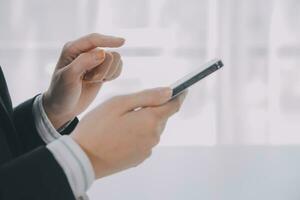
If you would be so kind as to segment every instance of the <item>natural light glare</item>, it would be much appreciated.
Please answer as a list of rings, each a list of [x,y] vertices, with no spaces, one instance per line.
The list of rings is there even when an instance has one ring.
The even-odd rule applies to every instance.
[[[200,0],[178,1],[164,0],[158,1],[136,0],[125,1],[121,0],[100,0],[86,1],[78,0],[71,4],[64,0],[58,8],[50,1],[45,1],[43,5],[37,1],[31,1],[27,4],[22,1],[13,1],[9,4],[2,4],[1,14],[10,18],[1,18],[1,28],[0,39],[0,50],[1,62],[7,77],[15,105],[47,88],[57,59],[64,43],[91,32],[97,32],[122,36],[126,38],[126,45],[118,50],[123,56],[124,66],[121,76],[115,81],[105,84],[90,109],[112,96],[159,86],[168,86],[189,72],[216,57],[221,58],[225,64],[224,68],[191,88],[187,99],[180,113],[170,120],[162,139],[161,145],[199,145],[212,146],[220,144],[261,144],[266,145],[299,144],[300,140],[298,120],[300,116],[299,96],[300,90],[298,63],[300,58],[299,49],[299,28],[296,24],[298,18],[297,7],[299,2],[293,1],[245,1],[238,3],[215,0]],[[37,7],[46,7],[54,13],[51,19]],[[21,74],[25,84],[20,85],[15,78],[15,74]],[[69,10],[68,14],[64,13],[65,7]]]

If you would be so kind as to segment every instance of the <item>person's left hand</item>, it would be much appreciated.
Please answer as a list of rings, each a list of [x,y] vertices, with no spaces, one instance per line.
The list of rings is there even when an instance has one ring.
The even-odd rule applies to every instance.
[[[53,74],[51,83],[49,88],[43,95],[43,106],[48,117],[53,125],[57,129],[85,110],[89,106],[96,96],[101,87],[103,82],[115,79],[120,75],[122,67],[122,61],[120,55],[116,52],[107,52],[97,47],[119,47],[123,45],[125,41],[123,38],[109,36],[93,33],[65,44]]]

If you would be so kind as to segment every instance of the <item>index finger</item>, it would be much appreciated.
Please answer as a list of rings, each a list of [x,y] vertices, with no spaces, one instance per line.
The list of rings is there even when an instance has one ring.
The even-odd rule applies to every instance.
[[[151,108],[156,115],[164,119],[166,119],[168,118],[177,112],[178,112],[187,94],[187,91],[186,91],[181,94],[177,96],[177,97],[166,103],[160,106],[154,107]]]
[[[76,40],[70,42],[66,44],[64,51],[66,51],[65,53],[72,57],[76,57],[80,54],[84,52],[86,52],[98,47],[119,47],[123,45],[125,41],[125,39],[124,38],[107,35],[105,35],[97,33],[93,33],[88,35],[87,35],[80,38]]]

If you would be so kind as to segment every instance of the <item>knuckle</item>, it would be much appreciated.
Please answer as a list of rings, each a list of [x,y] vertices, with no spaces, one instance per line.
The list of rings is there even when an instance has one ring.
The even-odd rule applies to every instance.
[[[158,123],[159,119],[156,113],[152,111],[152,112],[149,113],[148,120],[147,120],[149,125],[151,126],[149,127],[156,127]]]
[[[91,42],[94,41],[100,38],[101,36],[101,34],[97,33],[93,32],[95,33],[90,33],[87,38],[89,41],[89,42],[93,43]]]
[[[68,78],[68,71],[70,70],[66,71],[68,70],[64,70],[60,72],[56,75],[60,78],[60,79],[65,80]]]
[[[65,77],[62,77],[66,75],[62,74],[65,72],[62,70],[56,70],[58,71],[54,71],[53,75],[54,81],[60,81]]]
[[[180,110],[181,104],[180,100],[177,100],[174,102],[175,112],[178,112]]]
[[[135,162],[137,163],[133,163],[131,167],[134,168],[138,167],[139,166],[141,162]]]
[[[93,57],[95,54],[91,52],[83,52],[85,53],[81,53],[78,57],[78,59],[80,59],[82,61],[89,61],[93,60]]]
[[[70,78],[71,76],[72,78],[72,73],[71,75],[69,70],[61,70],[63,71],[59,71],[56,76],[58,76],[56,77],[64,83],[68,83],[72,81]]]
[[[155,110],[153,110],[152,113],[153,117],[157,123],[161,121],[163,117],[162,113],[159,112]]]
[[[180,111],[180,106],[176,106],[175,111],[176,113]]]
[[[67,74],[65,75],[68,76],[67,73],[68,73],[72,76],[76,75],[78,72],[77,68],[75,67],[71,64],[68,66],[68,72],[63,74]]]
[[[91,33],[89,35],[90,38],[96,38],[100,36],[100,34],[95,32]]]
[[[156,132],[152,138],[151,145],[152,147],[157,145],[158,143],[159,145],[160,139],[160,138],[157,134]]]
[[[150,105],[156,105],[157,104],[157,100],[156,97],[155,97],[152,95],[148,97],[149,100],[148,101]]]
[[[148,159],[152,154],[152,150],[150,150],[149,152],[148,150],[147,157]]]
[[[154,92],[150,89],[146,89],[142,91],[139,95],[142,99],[142,97],[146,99],[147,103],[149,103],[151,105],[155,105],[157,102],[157,96],[155,92]]]
[[[63,52],[69,52],[71,48],[72,44],[72,43],[73,42],[69,41],[65,43],[63,47]]]
[[[145,156],[142,156],[146,159],[150,157],[152,154],[152,150],[148,150],[146,151],[145,151],[143,155]]]

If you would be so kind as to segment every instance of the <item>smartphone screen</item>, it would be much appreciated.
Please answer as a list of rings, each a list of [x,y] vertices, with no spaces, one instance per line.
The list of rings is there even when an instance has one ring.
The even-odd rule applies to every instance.
[[[178,95],[188,88],[207,76],[211,74],[219,69],[224,66],[221,60],[219,59],[214,59],[198,69],[188,74],[182,78],[180,79],[170,86],[171,87],[173,91],[172,96],[172,98],[176,97]]]

